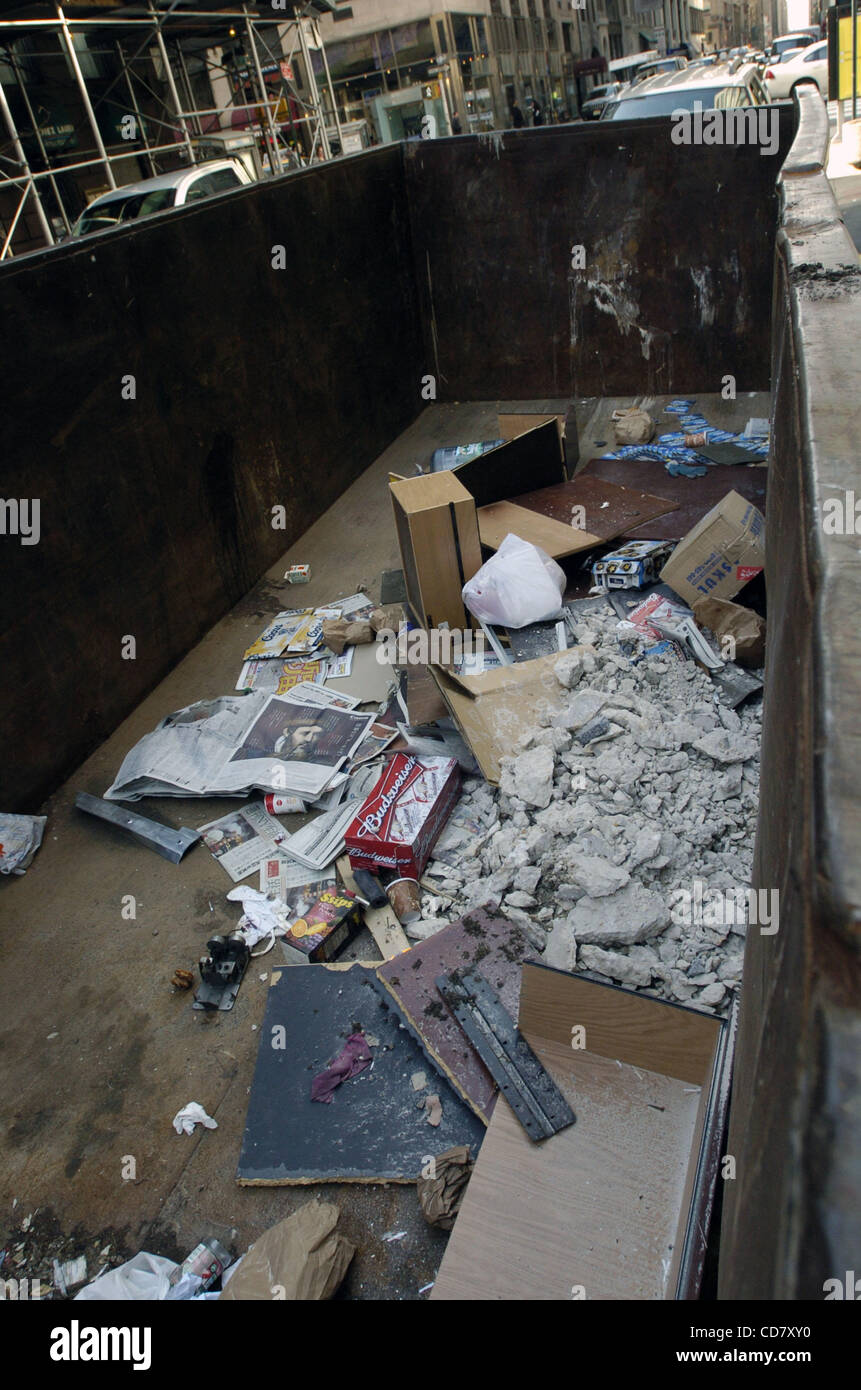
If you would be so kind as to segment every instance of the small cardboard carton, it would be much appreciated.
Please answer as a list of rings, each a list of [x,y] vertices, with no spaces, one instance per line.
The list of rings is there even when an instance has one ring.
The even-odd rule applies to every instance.
[[[325,889],[304,916],[293,922],[282,942],[286,957],[295,964],[320,963],[332,960],[337,953],[352,937],[361,925],[361,905],[355,895],[348,890]]]
[[[661,562],[666,560],[672,547],[670,542],[659,540],[630,541],[593,563],[592,571],[595,584],[605,590],[623,588],[639,588],[656,581]]]
[[[348,828],[344,838],[352,869],[392,869],[400,876],[420,878],[435,842],[442,830],[460,794],[460,770],[456,759],[439,757],[419,758],[396,752]]]
[[[730,491],[716,507],[706,514],[678,545],[661,571],[661,578],[687,603],[692,605],[702,597],[730,599],[764,567],[764,518],[759,510],[735,491]]]

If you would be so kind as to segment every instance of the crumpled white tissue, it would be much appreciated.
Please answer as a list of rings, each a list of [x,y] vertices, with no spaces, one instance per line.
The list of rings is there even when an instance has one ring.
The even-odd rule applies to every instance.
[[[189,1135],[193,1133],[195,1125],[199,1123],[208,1129],[217,1128],[217,1122],[208,1115],[201,1105],[195,1102],[190,1102],[177,1113],[173,1120],[173,1126],[178,1134],[184,1133]]]

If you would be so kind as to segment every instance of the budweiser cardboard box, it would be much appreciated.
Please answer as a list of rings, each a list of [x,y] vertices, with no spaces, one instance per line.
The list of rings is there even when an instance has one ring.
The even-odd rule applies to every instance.
[[[405,753],[396,753],[347,830],[345,840],[352,868],[392,869],[401,877],[420,878],[434,845],[460,794],[460,770],[456,759],[437,757],[419,759]]]
[[[679,543],[661,572],[661,579],[671,587],[690,606],[703,597],[730,599],[764,567],[764,518],[759,510],[735,491],[730,491]]]

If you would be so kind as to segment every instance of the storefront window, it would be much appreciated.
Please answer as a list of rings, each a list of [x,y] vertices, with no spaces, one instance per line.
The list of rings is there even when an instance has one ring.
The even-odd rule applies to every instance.
[[[469,20],[469,16],[463,14],[451,13],[451,21],[455,44],[455,51],[459,54],[471,55],[474,51]]]

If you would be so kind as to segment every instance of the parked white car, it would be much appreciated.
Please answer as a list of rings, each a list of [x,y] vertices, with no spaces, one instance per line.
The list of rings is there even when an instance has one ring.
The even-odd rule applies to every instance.
[[[599,119],[607,102],[616,98],[623,88],[623,84],[619,82],[611,82],[594,87],[590,92],[587,99],[583,102],[580,113],[584,120]]]
[[[208,162],[123,186],[93,200],[74,225],[71,235],[75,237],[105,230],[114,226],[201,200],[214,194],[252,183],[251,179],[242,163],[229,159]]]
[[[783,52],[794,47],[806,48],[820,40],[820,34],[812,29],[802,29],[776,37],[768,48],[768,59],[778,59]]]
[[[769,105],[769,97],[761,82],[755,65],[736,60],[731,63],[718,63],[709,67],[690,66],[678,72],[666,73],[625,89],[618,98],[608,103],[601,117],[602,121],[613,120],[618,121],[668,115],[681,111],[693,111],[697,105],[702,109],[760,106]]]
[[[804,83],[815,83],[823,98],[827,100],[828,82],[827,41],[821,41],[802,49],[787,61],[767,66],[763,79],[772,101],[789,97],[796,88]]]

